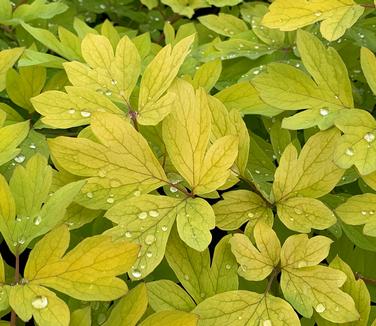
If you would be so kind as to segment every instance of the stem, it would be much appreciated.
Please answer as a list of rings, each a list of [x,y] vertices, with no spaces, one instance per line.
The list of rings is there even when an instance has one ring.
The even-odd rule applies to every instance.
[[[279,273],[280,272],[279,268],[275,267],[272,272],[269,278],[267,286],[265,292],[265,296],[270,290],[274,280]]]
[[[14,277],[15,284],[17,284],[19,283],[20,275],[20,261],[18,252],[18,248],[16,249],[15,262],[15,279]],[[12,308],[11,315],[10,326],[16,326],[17,315],[16,314],[14,310]]]
[[[368,4],[359,4],[365,8],[375,9],[375,5],[370,3]]]
[[[353,273],[355,274],[355,278],[358,280],[359,279],[363,280],[366,284],[373,285],[375,285],[376,287],[376,279],[370,278],[364,276],[358,272]]]
[[[135,111],[129,111],[129,115],[133,123],[134,127],[137,130],[135,131],[139,131],[137,119],[137,112]]]
[[[259,195],[260,197],[264,199],[269,207],[273,207],[273,203],[271,202],[269,198],[265,197],[265,196],[258,188],[254,183],[247,178],[241,175],[239,175],[239,178],[243,181],[247,183],[250,187],[252,191]]]

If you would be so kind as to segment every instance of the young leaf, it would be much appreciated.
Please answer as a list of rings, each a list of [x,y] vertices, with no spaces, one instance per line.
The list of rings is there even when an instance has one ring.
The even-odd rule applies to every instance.
[[[316,23],[321,21],[320,31],[324,38],[330,41],[338,40],[359,18],[364,13],[364,7],[351,0],[346,1],[336,0],[329,1],[319,0],[311,3],[304,0],[275,0],[269,7],[269,12],[264,16],[262,24],[270,28],[277,28],[283,31],[292,31],[302,27]]]
[[[122,118],[113,114],[96,112],[91,119],[91,130],[102,143],[100,144],[87,139],[79,138],[58,137],[49,141],[51,152],[55,160],[67,171],[73,174],[90,178],[81,191],[86,195],[79,201],[86,207],[95,209],[109,206],[117,200],[116,195],[126,196],[136,191],[138,195],[142,192],[149,192],[166,183],[167,178],[162,168],[144,138],[133,128],[129,122]]]
[[[264,326],[277,325],[285,325],[298,326],[300,323],[297,315],[290,305],[283,299],[266,294],[260,294],[248,291],[238,290],[218,294],[207,299],[198,305],[192,312],[199,314],[199,326],[231,325],[234,326],[260,325]]]
[[[214,87],[220,76],[222,70],[222,66],[221,61],[217,59],[203,64],[196,72],[193,79],[193,85],[196,90],[200,87],[204,88],[207,92],[211,92],[209,91]]]
[[[92,326],[91,311],[90,305],[86,307],[81,309],[77,309],[71,313],[70,320],[70,326]]]
[[[12,17],[16,20],[28,21],[38,19],[38,18],[45,19],[49,19],[55,16],[64,12],[68,9],[68,6],[62,2],[48,3],[44,0],[36,0],[30,4],[22,4],[15,9]]]
[[[181,311],[173,310],[171,311],[162,311],[155,313],[151,315],[138,325],[141,326],[163,326],[167,325],[182,326],[196,326],[198,321],[198,315]]]
[[[202,8],[209,7],[208,2],[204,0],[161,0],[162,3],[171,7],[174,12],[187,17],[190,18],[194,15],[194,10],[197,9]]]
[[[25,49],[21,48],[14,48],[12,49],[8,49],[1,51],[0,52],[0,92],[4,90],[6,86],[6,78],[8,70],[14,65]]]
[[[175,110],[163,121],[163,139],[170,158],[175,167],[186,180],[192,188],[192,191],[197,194],[203,194],[212,192],[224,184],[230,175],[230,168],[237,157],[238,142],[237,138],[229,135],[216,140],[211,147],[207,150],[211,128],[211,124],[210,111],[208,105],[207,95],[201,89],[195,92],[193,88],[189,83],[182,80],[177,80],[174,85],[172,90],[177,96],[177,100],[175,103]]]
[[[281,255],[281,266],[282,270],[281,283],[281,288],[285,297],[301,315],[307,318],[311,317],[313,313],[313,308],[325,319],[337,323],[343,323],[358,320],[359,314],[356,309],[354,302],[351,296],[338,289],[343,285],[346,280],[346,275],[341,271],[328,267],[318,265],[328,254],[331,240],[325,237],[319,236],[308,239],[307,235],[293,235],[288,238],[282,246]]]
[[[109,317],[103,325],[106,326],[135,326],[139,320],[140,320],[146,309],[148,304],[148,300],[146,288],[144,283],[142,283],[130,291],[121,299],[119,301],[114,308],[113,308]]]
[[[364,47],[362,48],[361,49],[361,64],[363,72],[370,87],[374,94],[376,94],[376,58],[374,54],[368,49]]]
[[[344,111],[336,120],[335,125],[344,133],[339,140],[334,152],[334,162],[340,167],[345,169],[350,168],[353,164],[356,167],[361,175],[367,175],[375,171],[376,171],[376,121],[370,113],[364,110],[353,109]]]
[[[235,234],[230,241],[232,251],[235,256],[237,261],[240,265],[238,270],[238,274],[248,280],[257,281],[264,280],[273,270],[279,264],[280,257],[281,245],[277,236],[270,226],[268,226],[264,223],[260,222],[256,224],[254,231],[254,235],[257,247],[254,246],[247,236],[240,234]]]
[[[36,244],[31,252],[25,268],[25,277],[29,282],[30,285],[37,285],[46,286],[81,300],[100,300],[107,301],[116,299],[127,293],[127,287],[124,281],[115,277],[128,271],[136,259],[139,249],[138,245],[122,241],[118,241],[114,242],[110,236],[103,235],[99,235],[86,238],[82,241],[73,249],[64,255],[68,247],[70,235],[66,226],[60,226],[49,233],[41,240]]]
[[[133,265],[133,268],[130,274],[131,278],[139,279],[145,277],[155,269],[163,259],[168,238],[177,214],[177,208],[182,200],[177,199],[165,196],[145,195],[138,197],[129,199],[121,202],[115,205],[106,212],[105,216],[113,222],[119,224],[105,233],[117,238],[125,238],[134,243],[140,244],[141,248],[137,260]]]
[[[216,203],[213,207],[216,217],[216,226],[224,230],[235,230],[247,221],[254,227],[258,221],[262,221],[271,226],[273,222],[273,213],[270,207],[268,207],[266,202],[257,194],[247,190],[233,190],[235,191],[230,191],[223,194],[223,200]]]
[[[242,20],[232,15],[223,13],[219,13],[218,15],[208,15],[199,17],[199,22],[209,29],[221,35],[230,37],[232,36],[248,30],[246,23]]]
[[[346,224],[353,225],[361,225],[365,224],[363,231],[364,235],[372,236],[376,237],[376,194],[366,193],[359,195],[355,195],[350,198],[344,203],[336,208],[335,212]]]
[[[150,282],[146,283],[146,287],[148,292],[149,303],[152,309],[157,312],[167,310],[177,310],[189,312],[194,309],[195,305],[194,301],[192,299],[187,292],[184,291],[180,286],[173,282],[169,280],[157,280],[159,281]]]

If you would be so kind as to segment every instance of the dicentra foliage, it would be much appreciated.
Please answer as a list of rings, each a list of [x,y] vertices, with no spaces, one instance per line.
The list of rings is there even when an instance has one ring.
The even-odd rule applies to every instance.
[[[368,0],[292,0],[256,1],[226,0],[113,0],[18,1],[0,0],[0,205],[1,259],[0,255],[0,297],[1,325],[22,325],[31,319],[38,326],[196,326],[288,326],[376,325],[376,239],[376,4]]]

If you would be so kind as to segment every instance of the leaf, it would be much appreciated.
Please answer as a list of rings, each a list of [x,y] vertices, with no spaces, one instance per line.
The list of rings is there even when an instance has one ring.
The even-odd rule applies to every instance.
[[[148,304],[148,300],[146,288],[145,284],[141,283],[126,294],[116,305],[112,310],[110,315],[106,322],[102,325],[107,326],[135,326],[139,320],[140,320],[146,309]]]
[[[105,233],[117,238],[125,238],[134,243],[140,244],[141,248],[137,259],[133,266],[130,276],[133,279],[137,279],[144,278],[154,270],[163,259],[168,238],[177,214],[177,208],[182,200],[165,196],[144,195],[129,199],[121,202],[115,205],[106,212],[105,216],[117,225]]]
[[[299,69],[283,63],[272,63],[267,66],[267,70],[252,80],[252,83],[260,94],[260,97],[268,104],[282,110],[291,110],[310,109],[299,113],[295,116],[284,119],[282,126],[284,128],[297,129],[307,128],[318,125],[320,129],[327,129],[332,126],[339,110],[353,108],[353,103],[352,90],[346,67],[336,50],[330,47],[326,49],[318,38],[307,32],[299,30],[297,34],[297,45],[303,64],[313,79],[305,73]]]
[[[21,48],[14,48],[12,49],[8,49],[1,51],[0,52],[0,92],[4,90],[6,86],[6,78],[8,70],[14,65],[25,49]]]
[[[138,325],[141,326],[162,326],[166,325],[183,326],[197,326],[198,316],[192,313],[183,312],[181,311],[173,310],[171,311],[162,311],[155,313],[151,315]]]
[[[338,40],[359,18],[364,13],[364,7],[351,0],[341,1],[343,0],[334,0],[329,2],[324,0],[318,0],[313,3],[302,0],[295,1],[289,0],[278,0],[273,2],[269,7],[269,11],[264,17],[262,23],[269,28],[277,28],[283,31],[292,31],[302,27],[316,23],[321,21],[320,31],[324,38],[330,41]]]
[[[20,319],[27,321],[33,317],[36,323],[41,326],[68,326],[70,317],[69,311],[68,307],[63,300],[56,296],[56,294],[44,287],[32,284],[18,285],[18,284],[10,287],[9,300],[10,305]]]
[[[79,138],[58,137],[49,141],[50,150],[55,160],[67,171],[73,174],[89,178],[82,190],[83,195],[79,202],[86,207],[94,209],[108,207],[118,199],[115,195],[127,196],[134,192],[138,194],[156,189],[167,182],[167,178],[162,168],[149,147],[146,141],[124,118],[108,113],[96,112],[91,119],[91,130],[102,143],[100,144],[87,139]]]
[[[149,64],[144,71],[140,86],[138,109],[138,123],[145,125],[156,125],[169,114],[174,98],[170,93],[163,95],[168,89],[177,75],[182,64],[189,53],[190,49],[195,37],[194,35],[190,35],[179,42],[172,48],[170,44],[164,47]]]
[[[213,207],[216,217],[216,226],[224,230],[235,230],[247,221],[254,227],[258,221],[262,221],[269,225],[272,225],[273,219],[273,213],[271,209],[263,199],[258,194],[245,190],[233,190],[235,191],[230,191],[223,194],[223,200],[216,203]]]
[[[214,14],[199,17],[199,22],[209,29],[221,35],[230,37],[232,36],[248,30],[246,23],[240,19],[232,15],[223,13],[219,13],[218,15],[212,15]]]
[[[328,228],[336,223],[336,219],[333,212],[319,200],[313,198],[293,197],[278,203],[277,206],[277,214],[281,221],[291,230],[303,233],[310,233],[312,228],[314,229],[323,230]]]
[[[339,288],[346,282],[346,275],[340,271],[326,266],[318,265],[329,253],[331,240],[322,236],[318,236],[308,239],[307,235],[293,235],[288,238],[282,247],[281,254],[281,266],[282,270],[281,283],[281,288],[285,297],[301,315],[307,318],[311,317],[313,313],[313,308],[325,319],[337,323],[341,323],[358,320],[359,316],[353,300],[349,294],[342,292]]]
[[[275,180],[273,184],[273,192],[276,201],[282,201],[292,196],[301,195],[315,198],[320,197],[330,192],[338,182],[343,174],[343,170],[337,167],[332,161],[333,153],[338,145],[340,135],[337,129],[333,128],[326,131],[321,131],[310,137],[304,146],[299,156],[295,147],[291,144],[287,146],[280,160],[280,164],[275,173]]]
[[[175,103],[175,110],[163,121],[163,139],[165,143],[168,154],[173,164],[178,171],[192,187],[192,191],[197,194],[203,194],[212,192],[224,184],[230,175],[230,168],[235,160],[237,155],[238,141],[236,137],[229,135],[216,140],[207,151],[208,146],[211,126],[210,109],[209,111],[207,96],[202,89],[195,91],[189,83],[182,80],[177,80],[174,85],[173,92],[176,92],[177,100]],[[227,155],[223,155],[225,151]]]
[[[68,6],[62,2],[48,3],[44,0],[36,0],[30,4],[22,4],[16,7],[13,14],[13,18],[16,20],[29,21],[34,20],[39,18],[44,19],[49,19],[55,16],[64,12],[68,9]]]
[[[281,246],[278,238],[275,232],[271,228],[271,227],[262,222],[256,224],[254,231],[254,235],[257,247],[254,246],[247,236],[240,234],[235,234],[230,241],[232,251],[235,256],[237,261],[240,265],[238,270],[238,274],[248,280],[257,281],[264,280],[273,270],[279,264]]]
[[[171,7],[174,12],[187,17],[190,18],[194,15],[195,9],[209,7],[207,1],[203,0],[161,0],[162,3]]]
[[[109,39],[102,35],[97,35],[88,33],[82,41],[81,46],[82,55],[87,65],[75,61],[63,64],[70,82],[75,86],[88,88],[94,91],[101,92],[107,96],[120,101],[128,101],[131,94],[137,82],[141,69],[141,60],[137,49],[133,42],[126,36],[120,39],[116,47],[115,54]]]
[[[177,229],[180,237],[187,245],[196,250],[201,251],[205,250],[211,242],[212,237],[210,232],[215,226],[215,215],[211,206],[204,199],[198,198],[188,198],[177,207]]]
[[[362,46],[361,51],[361,66],[365,77],[370,87],[374,94],[376,94],[376,63],[376,58],[374,54],[368,49]]]
[[[46,79],[46,69],[42,67],[38,66],[32,66],[30,67],[20,67],[18,73],[15,69],[10,69],[7,74],[6,87],[8,95],[13,102],[19,106],[31,112],[34,111],[30,101],[30,98],[39,94],[44,86]]]
[[[370,113],[364,110],[355,109],[344,112],[336,119],[335,124],[343,133],[343,134],[339,140],[334,153],[334,162],[340,167],[345,169],[350,168],[353,164],[356,167],[361,175],[368,175],[376,170],[376,121]]]
[[[294,311],[288,303],[283,299],[266,294],[266,295],[248,291],[239,290],[237,291],[231,291],[215,295],[207,299],[198,305],[193,311],[200,316],[199,322],[198,326],[230,325],[235,326],[258,325],[266,326],[271,325],[280,325],[284,324],[294,326],[300,325],[299,319]]]
[[[34,97],[31,101],[36,111],[43,115],[42,122],[56,128],[69,128],[84,125],[89,123],[91,117],[94,112],[107,112],[120,115],[124,115],[124,112],[115,105],[107,98],[103,95],[92,90],[81,87],[66,86],[66,93],[64,92],[53,90],[44,92],[38,96]]]
[[[146,283],[146,287],[148,292],[149,303],[152,309],[157,312],[161,311],[170,310],[177,310],[189,312],[194,309],[195,305],[193,300],[188,293],[183,290],[180,286],[173,282],[169,280],[159,280],[155,281]]]
[[[26,137],[29,131],[29,121],[24,121],[0,128],[0,165],[1,165],[7,162],[17,155],[21,151],[17,147]]]
[[[43,285],[81,300],[100,300],[107,301],[116,299],[123,295],[127,292],[127,287],[124,281],[115,277],[128,271],[136,259],[139,249],[138,245],[129,243],[124,241],[118,241],[114,242],[110,236],[103,235],[99,235],[86,238],[79,243],[76,247],[64,255],[69,245],[69,232],[66,226],[61,226],[48,233],[45,237],[36,244],[31,252],[25,268],[25,278],[33,285]]]
[[[366,235],[376,237],[376,220],[375,216],[376,212],[376,194],[367,193],[359,195],[355,195],[350,198],[344,203],[336,208],[335,212],[341,219],[344,223],[351,225],[361,225],[365,224],[362,232]]]
[[[196,90],[200,87],[204,88],[208,93],[213,87],[214,87],[220,76],[222,69],[222,65],[221,61],[217,59],[203,64],[196,72],[193,79],[193,85]]]
[[[92,325],[91,314],[91,310],[89,306],[86,307],[81,309],[77,309],[71,313],[70,320],[70,326],[90,326]]]

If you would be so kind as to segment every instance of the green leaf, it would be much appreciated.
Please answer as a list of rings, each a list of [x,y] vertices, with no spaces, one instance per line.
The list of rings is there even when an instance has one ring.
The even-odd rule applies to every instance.
[[[192,313],[183,312],[181,311],[173,310],[171,311],[162,311],[155,313],[151,315],[138,325],[141,326],[162,326],[166,325],[183,326],[197,326],[198,316]]]
[[[223,13],[220,13],[217,15],[210,14],[212,15],[201,16],[198,18],[199,22],[209,29],[221,35],[230,37],[243,32],[248,31],[248,27],[244,21],[232,15]]]
[[[147,292],[145,284],[142,283],[127,293],[116,305],[112,310],[110,315],[106,322],[102,325],[107,326],[135,326],[142,316],[147,308],[148,302]]]
[[[67,5],[61,2],[46,3],[46,0],[36,0],[30,4],[22,4],[16,8],[13,14],[13,19],[17,20],[28,21],[34,20],[39,18],[42,19],[49,19],[55,16],[64,12],[68,9]]]
[[[154,270],[163,259],[168,238],[177,214],[178,206],[182,201],[181,200],[165,196],[144,195],[126,200],[115,205],[106,212],[105,216],[117,225],[105,233],[117,238],[125,238],[134,243],[140,244],[141,248],[137,259],[129,276],[133,279],[137,279],[144,278]]]
[[[148,292],[149,303],[152,309],[157,312],[167,310],[177,310],[189,312],[194,309],[195,305],[193,300],[188,293],[183,290],[180,286],[173,282],[169,280],[156,280],[158,281],[150,282],[146,283],[147,292]]]
[[[196,72],[193,79],[193,85],[196,90],[200,87],[204,88],[208,93],[213,87],[214,87],[220,76],[222,69],[222,65],[221,61],[217,59],[203,64]]]
[[[356,167],[361,175],[366,175],[376,171],[376,121],[370,113],[364,110],[353,109],[355,110],[347,110],[344,112],[336,119],[335,124],[343,133],[343,134],[339,140],[334,153],[334,162],[340,167],[345,169],[350,168],[353,164]]]
[[[70,235],[66,226],[61,226],[48,233],[45,237],[36,244],[31,252],[25,268],[25,278],[28,280],[30,285],[43,285],[81,300],[101,300],[105,301],[117,299],[127,292],[127,287],[125,282],[115,277],[128,271],[136,259],[139,249],[138,245],[129,243],[124,241],[118,241],[114,242],[110,236],[103,235],[99,235],[86,238],[82,241],[73,249],[64,255],[68,247]]]
[[[254,246],[247,236],[240,234],[236,234],[230,239],[231,249],[236,258],[237,262],[241,265],[238,270],[239,275],[248,280],[255,281],[260,281],[265,279],[279,263],[280,257],[281,245],[275,232],[271,228],[271,227],[262,222],[256,224],[254,231],[254,235],[257,247]]]
[[[209,4],[204,0],[161,0],[162,3],[171,7],[174,12],[187,17],[190,18],[194,15],[195,9],[209,7]]]
[[[351,296],[338,289],[346,282],[346,274],[338,270],[326,266],[318,265],[328,254],[330,246],[331,240],[322,236],[318,236],[308,239],[307,235],[293,235],[288,238],[282,247],[281,254],[281,266],[282,270],[281,283],[281,288],[285,297],[301,315],[307,318],[311,317],[313,313],[313,308],[325,319],[337,323],[341,323],[359,320],[359,314],[356,309],[354,302]]]
[[[14,65],[25,49],[21,48],[14,48],[12,49],[8,49],[1,51],[0,52],[0,92],[4,90],[6,86],[6,78],[8,70]]]
[[[129,122],[122,118],[113,114],[96,112],[91,119],[91,130],[102,143],[100,144],[87,139],[80,138],[58,137],[49,141],[50,150],[55,160],[67,171],[73,174],[89,178],[83,189],[79,202],[86,207],[96,209],[110,206],[119,199],[134,193],[138,195],[142,192],[149,192],[168,182],[165,173],[144,138],[133,128]]]
[[[370,87],[374,94],[376,94],[376,58],[374,54],[368,49],[362,46],[361,51],[361,64],[363,72]]]
[[[277,28],[283,31],[292,31],[302,27],[316,23],[321,21],[320,30],[323,37],[330,41],[338,40],[359,18],[364,13],[364,7],[351,0],[344,1],[340,0],[333,0],[329,2],[324,0],[318,0],[313,3],[302,0],[275,0],[269,7],[269,11],[264,17],[262,23],[269,28]]]
[[[89,306],[86,307],[81,309],[77,309],[71,313],[70,320],[70,326],[90,326],[92,325],[91,314],[91,310]]]
[[[223,194],[223,200],[216,203],[213,206],[216,218],[216,226],[224,230],[236,230],[248,220],[253,228],[258,221],[262,221],[271,226],[273,222],[273,213],[271,209],[263,199],[258,194],[245,190],[233,190],[235,191],[230,191]]]
[[[221,293],[207,299],[198,305],[193,311],[200,316],[199,322],[198,326],[231,325],[235,326],[258,325],[266,326],[275,325],[287,325],[296,326],[300,325],[297,315],[288,303],[283,299],[266,294],[260,294],[253,292],[240,290]]]
[[[343,204],[337,207],[335,211],[337,215],[341,218],[341,220],[347,224],[354,225],[361,225],[365,224],[362,232],[366,235],[376,237],[376,221],[375,217],[376,211],[376,194],[366,193],[367,194],[355,195],[350,198]]]

